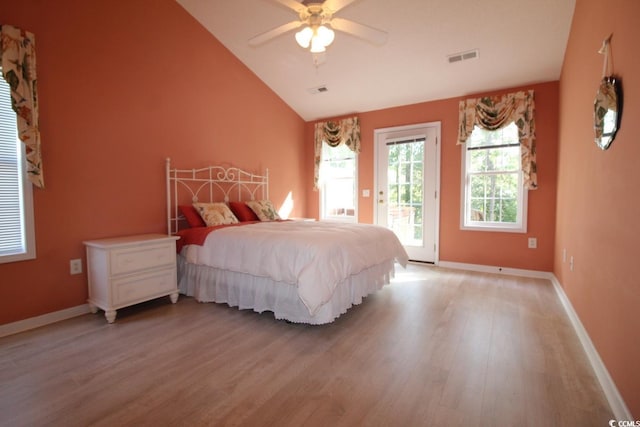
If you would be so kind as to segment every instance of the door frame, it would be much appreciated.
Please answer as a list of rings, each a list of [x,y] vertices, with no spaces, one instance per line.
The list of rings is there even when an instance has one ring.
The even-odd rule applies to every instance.
[[[378,199],[376,196],[380,190],[378,181],[379,146],[379,139],[382,134],[393,133],[398,133],[400,137],[405,135],[409,136],[415,130],[428,127],[432,127],[436,129],[435,180],[435,201],[434,230],[435,253],[434,254],[434,265],[438,265],[439,261],[439,253],[440,207],[440,186],[441,164],[441,121],[435,121],[415,124],[374,129],[374,189],[372,201],[373,205],[374,223],[378,225],[378,209],[377,205]],[[426,173],[424,177],[426,180]]]

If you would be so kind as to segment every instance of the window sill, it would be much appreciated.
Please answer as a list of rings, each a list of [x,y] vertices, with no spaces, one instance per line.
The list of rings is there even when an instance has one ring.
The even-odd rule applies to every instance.
[[[353,223],[357,223],[357,221],[356,217],[354,217],[336,216],[336,217],[329,216],[327,217],[321,218],[321,220],[326,221],[338,222]]]
[[[526,226],[514,225],[515,226],[493,225],[461,225],[460,229],[464,231],[476,231],[493,232],[497,232],[518,233],[523,234],[527,232]]]
[[[10,263],[31,260],[36,259],[35,251],[31,252],[23,253],[19,254],[7,255],[0,256],[0,264]]]

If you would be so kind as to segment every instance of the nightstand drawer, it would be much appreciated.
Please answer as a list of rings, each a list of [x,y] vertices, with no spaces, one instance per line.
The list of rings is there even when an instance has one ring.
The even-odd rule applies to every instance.
[[[166,295],[172,292],[176,291],[176,267],[163,270],[140,274],[114,279],[112,283],[113,301],[114,306],[118,306],[127,305],[150,299],[150,297]]]
[[[171,244],[148,245],[140,247],[126,248],[111,251],[110,258],[110,275],[116,275],[123,274],[166,266],[171,266],[175,265],[175,245],[172,241]]]

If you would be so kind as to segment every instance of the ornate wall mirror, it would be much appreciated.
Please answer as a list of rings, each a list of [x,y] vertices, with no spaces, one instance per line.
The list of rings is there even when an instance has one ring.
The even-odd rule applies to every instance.
[[[614,139],[619,127],[621,112],[621,93],[619,80],[610,75],[602,79],[594,101],[594,119],[595,141],[596,145],[603,150],[607,150]]]

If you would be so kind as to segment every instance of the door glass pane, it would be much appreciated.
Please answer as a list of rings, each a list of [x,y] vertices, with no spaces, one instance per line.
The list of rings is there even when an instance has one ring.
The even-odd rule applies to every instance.
[[[387,226],[394,231],[404,246],[423,246],[423,177],[424,139],[410,142],[403,142],[388,146],[389,151],[388,160],[387,215]]]

